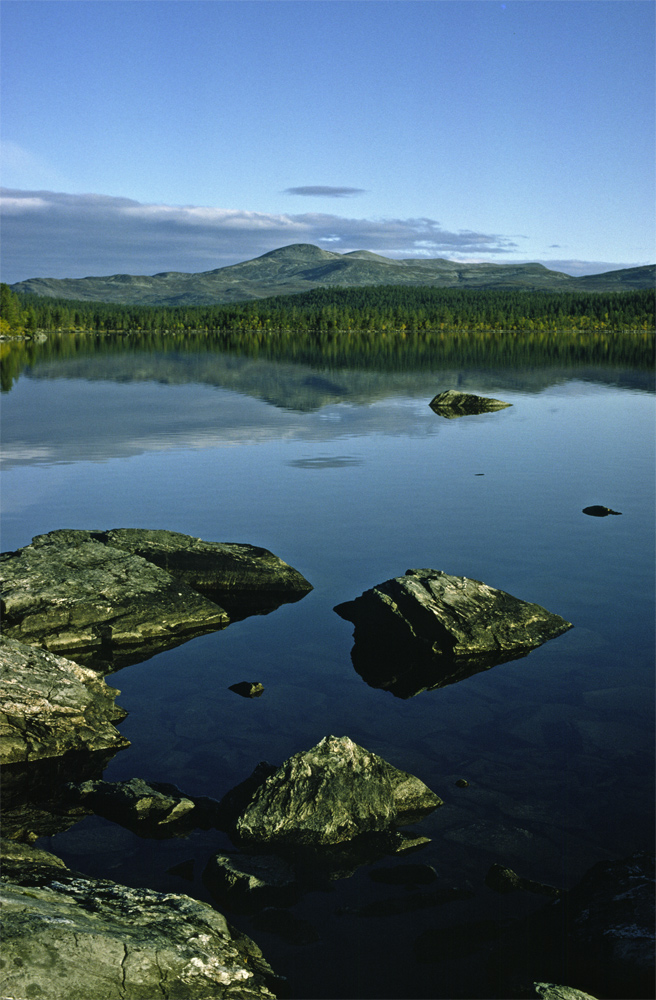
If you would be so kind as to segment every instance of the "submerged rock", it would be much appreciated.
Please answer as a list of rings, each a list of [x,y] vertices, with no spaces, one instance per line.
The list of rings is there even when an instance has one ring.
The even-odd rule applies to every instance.
[[[62,657],[2,636],[0,640],[0,762],[4,765],[22,762],[30,763],[47,758],[58,757],[74,751],[117,751],[130,745],[114,726],[128,714],[113,703],[119,691],[110,687],[92,670]]]
[[[497,399],[451,390],[447,390],[435,396],[429,405],[438,414],[448,419],[469,415],[491,412],[513,405]]]
[[[370,684],[386,688],[401,697],[410,697],[419,691],[455,682],[476,672],[519,657],[572,627],[571,623],[536,604],[529,603],[479,581],[453,576],[434,569],[409,569],[405,576],[389,580],[365,592],[358,599],[335,606],[335,612],[355,625],[353,658],[356,668]]]
[[[652,1000],[654,993],[654,855],[639,853],[628,858],[612,862],[600,862],[588,871],[574,888],[523,921],[516,921],[500,939],[494,950],[490,967],[498,996],[535,996],[532,992],[516,992],[521,984],[576,983],[576,987],[594,996],[614,997],[619,1000]]]
[[[88,811],[126,827],[141,836],[161,839],[178,836],[185,836],[193,829],[222,828],[223,814],[219,801],[206,796],[193,797],[185,795],[175,784],[155,782],[148,783],[139,777],[114,783],[101,780],[89,780],[84,782],[67,784],[63,790],[67,801],[84,806]]]
[[[485,881],[486,885],[493,890],[504,894],[520,890],[553,897],[558,897],[563,894],[563,890],[556,887],[519,876],[512,870],[501,865],[493,864],[487,873]]]
[[[359,746],[347,737],[327,736],[311,750],[297,753],[271,774],[262,769],[263,779],[239,809],[230,832],[242,844],[265,844],[275,847],[300,847],[315,849],[344,843],[364,835],[376,834],[413,821],[442,804],[441,799],[416,777],[396,769],[381,758]]]
[[[181,795],[166,794],[141,779],[134,778],[122,782],[112,783],[101,780],[88,781],[76,786],[70,786],[68,792],[71,797],[85,805],[96,814],[148,835],[162,834],[167,837],[182,820],[190,821],[189,815],[195,808],[193,801]]]
[[[297,900],[300,894],[300,883],[294,866],[282,858],[272,855],[260,855],[242,854],[238,855],[216,854],[209,861],[203,874],[203,880],[218,901],[235,909],[247,909],[275,905],[290,905]]]
[[[610,515],[621,515],[621,513],[601,505],[591,505],[582,510],[583,513],[590,516],[603,517]]]
[[[3,910],[3,968],[0,977],[0,990],[5,997],[37,997],[41,1000],[89,1000],[93,997],[150,1000],[156,996],[203,1000],[272,998],[277,978],[252,940],[231,928],[222,915],[207,904],[184,896],[128,887],[104,880],[89,879],[44,865],[39,873],[38,862],[24,877],[25,884],[3,881],[0,888]]]

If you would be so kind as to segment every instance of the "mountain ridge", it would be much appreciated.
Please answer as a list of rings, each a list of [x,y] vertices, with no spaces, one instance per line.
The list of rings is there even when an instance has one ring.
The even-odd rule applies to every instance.
[[[392,259],[362,249],[342,254],[304,243],[287,245],[249,260],[203,272],[164,271],[150,276],[123,274],[60,279],[33,278],[12,284],[11,291],[70,300],[142,305],[198,305],[240,302],[302,292],[318,287],[357,287],[379,285],[396,285],[475,288],[511,288],[548,291],[615,291],[651,288],[656,284],[656,264],[577,277],[551,270],[538,262],[525,264],[461,263],[442,258]]]

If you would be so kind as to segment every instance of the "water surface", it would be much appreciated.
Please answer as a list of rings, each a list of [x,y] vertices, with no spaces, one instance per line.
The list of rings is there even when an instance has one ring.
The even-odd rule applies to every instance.
[[[403,896],[407,889],[374,883],[366,866],[328,891],[308,894],[295,908],[321,935],[317,943],[294,947],[240,915],[228,916],[256,939],[276,971],[289,977],[293,997],[489,997],[483,969],[468,960],[417,961],[416,940],[423,931],[489,917],[517,916],[544,904],[539,897],[495,895],[483,882],[492,862],[507,865],[526,877],[569,888],[592,864],[653,846],[654,398],[650,372],[621,367],[544,365],[529,369],[480,364],[391,371],[338,368],[219,354],[200,345],[154,352],[116,341],[111,351],[93,345],[59,360],[44,346],[3,397],[3,550],[13,549],[54,528],[162,527],[217,541],[245,542],[266,547],[300,570],[315,587],[305,599],[190,642],[109,677],[129,715],[120,728],[133,745],[110,762],[104,778],[173,781],[190,794],[220,797],[264,759],[278,763],[330,734],[347,736],[425,781],[446,803],[414,829],[433,840],[410,860],[434,865],[441,884],[470,889],[471,898],[392,917],[366,918],[349,911],[376,899]],[[430,567],[480,580],[565,617],[575,628],[528,655],[450,686],[404,699],[365,683],[351,665],[352,627],[332,607],[411,567]],[[146,841],[107,821],[89,817],[68,831],[40,841],[78,871],[210,900],[200,876],[210,853],[230,845],[221,833],[198,831],[186,840]],[[437,392],[458,387],[513,404],[497,412],[446,421],[427,405]],[[253,701],[237,697],[228,686],[243,679],[263,682],[264,695]],[[622,517],[588,518],[581,509],[598,503],[622,512]],[[193,882],[166,870],[194,858]]]

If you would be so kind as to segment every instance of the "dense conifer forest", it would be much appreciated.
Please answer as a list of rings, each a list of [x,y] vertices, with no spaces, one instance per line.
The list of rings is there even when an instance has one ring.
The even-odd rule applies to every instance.
[[[509,289],[471,290],[392,286],[334,289],[322,288],[303,293],[235,304],[164,307],[82,302],[13,293],[7,285],[2,286],[2,332],[28,332],[33,330],[82,332],[205,331],[226,333],[231,340],[245,334],[289,336],[315,335],[327,339],[356,335],[389,335],[404,336],[456,331],[564,331],[573,330],[635,331],[654,330],[654,291],[646,290],[607,293],[526,291]]]

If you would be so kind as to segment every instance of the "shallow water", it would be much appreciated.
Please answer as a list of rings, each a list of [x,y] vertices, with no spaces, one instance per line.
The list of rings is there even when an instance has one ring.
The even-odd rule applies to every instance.
[[[348,911],[373,900],[405,896],[407,889],[372,882],[367,866],[325,892],[309,893],[293,910],[317,929],[320,941],[299,948],[234,913],[228,917],[254,937],[277,972],[289,977],[292,997],[489,997],[483,969],[467,958],[418,961],[417,940],[421,932],[481,919],[520,915],[544,904],[540,897],[495,895],[483,882],[491,863],[501,863],[532,879],[569,888],[593,863],[653,847],[654,395],[649,373],[619,368],[458,368],[389,372],[326,368],[211,353],[197,350],[89,352],[57,361],[45,350],[3,396],[3,550],[28,544],[33,535],[59,528],[153,527],[176,530],[210,540],[262,544],[302,572],[315,588],[303,601],[236,623],[110,676],[129,715],[119,728],[133,745],[113,759],[103,777],[172,781],[190,794],[223,795],[262,759],[277,763],[328,735],[347,736],[425,781],[446,803],[414,828],[432,842],[407,860],[434,865],[440,884],[468,889],[472,897],[392,917],[367,918]],[[478,579],[565,617],[575,628],[525,657],[407,700],[365,684],[351,664],[352,628],[332,607],[411,567],[429,567]],[[198,831],[186,840],[147,841],[105,820],[89,817],[68,831],[38,842],[84,873],[210,899],[200,877],[210,854],[229,845],[217,831]],[[428,408],[433,394],[452,387],[505,399],[511,408],[447,421]],[[260,699],[241,699],[227,688],[240,680],[261,681],[266,691]],[[581,508],[598,503],[622,512],[622,517],[588,518]],[[194,858],[193,882],[166,870]],[[404,862],[386,858],[377,867]]]

